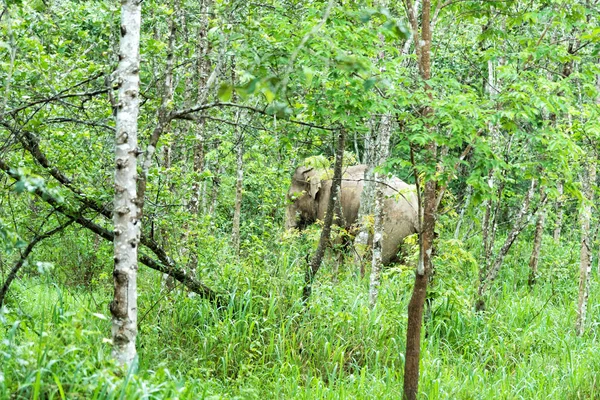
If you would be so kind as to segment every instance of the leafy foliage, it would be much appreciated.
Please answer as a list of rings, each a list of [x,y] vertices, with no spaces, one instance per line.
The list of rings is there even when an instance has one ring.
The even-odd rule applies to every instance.
[[[369,310],[365,282],[348,262],[335,275],[333,258],[329,259],[308,307],[299,301],[305,265],[319,235],[318,225],[303,233],[281,233],[290,173],[300,164],[331,169],[335,131],[345,128],[349,139],[344,158],[347,166],[362,163],[382,114],[394,119],[390,156],[382,169],[418,186],[433,178],[447,189],[438,220],[436,264],[423,349],[421,389],[424,398],[597,398],[598,349],[594,341],[598,312],[597,277],[592,276],[588,334],[578,339],[572,332],[579,244],[578,209],[585,202],[580,178],[587,164],[597,162],[600,35],[597,10],[587,2],[436,2],[431,80],[421,80],[403,4],[373,2],[213,1],[143,1],[140,134],[140,161],[163,113],[173,117],[165,126],[149,168],[142,230],[149,243],[158,246],[177,267],[225,296],[226,306],[219,310],[177,285],[170,289],[156,272],[140,268],[139,370],[121,375],[110,359],[108,308],[112,282],[112,245],[79,224],[40,244],[11,288],[0,316],[0,397],[33,398],[400,398],[407,303],[417,257],[417,237],[406,240],[403,262],[385,270],[378,306]],[[0,278],[3,283],[20,251],[45,227],[55,224],[62,205],[99,228],[111,231],[114,162],[115,69],[120,31],[117,3],[105,1],[5,1],[0,12],[0,160],[4,166],[0,195]],[[489,296],[489,311],[477,314],[472,307],[486,259],[482,230],[488,205],[495,238],[491,253],[500,250],[533,178],[545,189],[534,196],[531,211],[545,206],[549,214],[548,232],[564,210],[563,234],[559,242],[544,236],[539,285],[526,288],[533,231],[528,225],[509,254]],[[240,255],[230,247],[239,147],[244,146]],[[167,96],[168,57],[173,60],[172,97]],[[437,143],[437,158],[420,150]],[[145,246],[142,255],[157,256]],[[175,27],[172,47],[170,25]]]

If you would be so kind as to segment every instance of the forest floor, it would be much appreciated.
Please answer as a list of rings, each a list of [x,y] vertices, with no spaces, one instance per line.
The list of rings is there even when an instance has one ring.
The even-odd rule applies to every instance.
[[[0,399],[124,399],[135,398],[222,399],[352,399],[397,399],[401,397],[407,306],[413,282],[413,269],[401,265],[386,269],[378,304],[374,310],[368,309],[368,279],[362,279],[346,265],[335,283],[326,264],[307,308],[300,302],[303,250],[290,247],[257,265],[254,259],[220,272],[233,288],[228,309],[218,312],[209,303],[178,289],[167,293],[159,275],[145,269],[140,269],[139,364],[138,372],[119,377],[111,360],[109,304],[111,295],[109,274],[93,288],[59,285],[54,275],[28,276],[14,283],[6,307],[0,315]],[[527,287],[529,244],[525,239],[514,248],[488,298],[487,311],[476,314],[473,305],[477,273],[475,258],[460,242],[450,240],[440,243],[430,314],[425,326],[422,351],[420,398],[429,399],[600,399],[600,347],[597,342],[600,296],[595,271],[592,278],[586,333],[581,337],[575,336],[578,258],[577,245],[553,246],[550,237],[546,239],[538,283],[534,288]]]

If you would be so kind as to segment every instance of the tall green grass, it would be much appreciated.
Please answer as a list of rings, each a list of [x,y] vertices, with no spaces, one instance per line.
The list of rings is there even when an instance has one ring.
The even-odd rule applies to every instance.
[[[401,396],[407,304],[410,297],[413,273],[409,267],[396,266],[385,271],[378,306],[373,310],[368,309],[367,282],[348,266],[335,281],[329,264],[324,265],[310,303],[305,307],[300,300],[304,248],[284,244],[278,252],[263,252],[243,258],[240,262],[230,259],[221,264],[223,280],[217,283],[231,292],[227,309],[217,312],[210,304],[179,289],[166,293],[157,274],[140,270],[139,369],[133,373],[121,372],[112,363],[110,355],[108,304],[111,293],[101,285],[92,291],[55,285],[50,277],[25,278],[14,285],[0,325],[0,398],[47,399],[211,398],[218,399],[290,398],[307,399],[396,399]],[[421,376],[421,397],[425,399],[582,399],[599,398],[600,347],[597,342],[598,286],[593,276],[586,335],[574,336],[575,307],[577,288],[577,247],[545,245],[539,284],[531,290],[526,286],[528,246],[525,241],[514,248],[488,298],[487,312],[475,314],[472,304],[476,288],[477,264],[469,248],[477,249],[477,243],[440,242],[430,318],[423,333]]]

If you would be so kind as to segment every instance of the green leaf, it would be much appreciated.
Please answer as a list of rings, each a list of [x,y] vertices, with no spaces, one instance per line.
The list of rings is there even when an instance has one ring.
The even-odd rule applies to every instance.
[[[16,182],[15,187],[14,189],[16,193],[21,193],[25,191],[25,182],[22,180],[20,180]]]
[[[399,39],[408,39],[410,35],[410,32],[408,28],[403,24],[399,21],[393,21],[391,20],[384,24],[385,28],[389,30]]]
[[[303,73],[304,73],[307,85],[310,86],[314,77],[315,73],[314,69],[308,67],[304,67],[306,68],[303,68]]]
[[[227,102],[231,100],[233,93],[233,87],[231,84],[223,82],[220,86],[219,86],[217,95],[220,100],[224,102]]]
[[[369,90],[374,87],[377,82],[377,79],[375,78],[369,78],[364,81],[363,84],[364,89],[368,91]]]
[[[270,103],[274,100],[276,96],[274,92],[267,88],[265,88],[264,90],[263,88],[263,93],[265,96],[268,103]]]

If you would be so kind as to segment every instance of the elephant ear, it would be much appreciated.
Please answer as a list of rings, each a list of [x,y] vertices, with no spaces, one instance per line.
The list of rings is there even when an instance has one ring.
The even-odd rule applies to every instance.
[[[321,182],[320,178],[316,173],[308,178],[310,184],[310,188],[309,193],[312,198],[315,199],[321,186]]]

